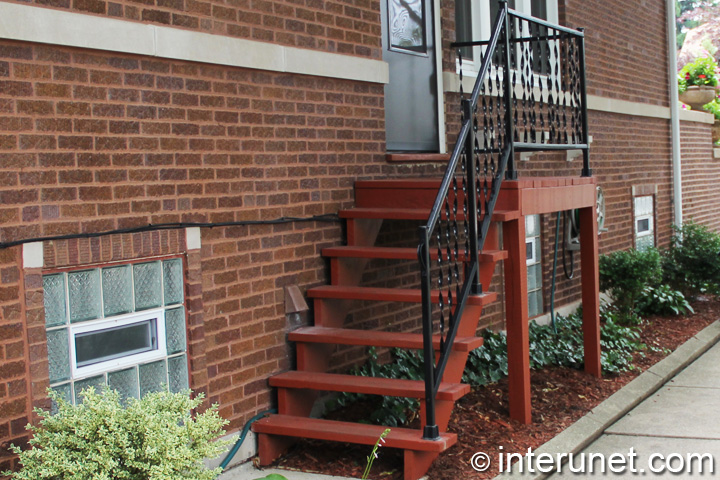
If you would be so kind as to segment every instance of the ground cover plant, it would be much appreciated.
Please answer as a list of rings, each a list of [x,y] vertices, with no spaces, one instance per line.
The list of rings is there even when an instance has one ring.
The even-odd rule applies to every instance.
[[[223,451],[228,443],[213,440],[224,433],[223,427],[227,422],[218,415],[216,407],[212,407],[200,414],[192,414],[203,402],[203,394],[191,399],[187,393],[156,392],[147,394],[140,400],[131,399],[123,405],[118,393],[112,390],[95,391],[92,386],[81,393],[82,402],[72,405],[51,390],[50,395],[57,406],[56,415],[36,408],[36,413],[42,418],[37,426],[28,425],[34,437],[28,442],[33,448],[22,451],[19,447],[11,447],[19,457],[22,468],[18,473],[4,472],[15,480],[212,480],[220,473],[220,469],[207,469],[202,461],[206,458],[214,458]]]

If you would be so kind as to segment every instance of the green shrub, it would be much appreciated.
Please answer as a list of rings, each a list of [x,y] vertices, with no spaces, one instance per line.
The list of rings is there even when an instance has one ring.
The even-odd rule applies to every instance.
[[[83,400],[79,405],[71,405],[51,390],[50,396],[58,406],[57,414],[52,415],[40,409],[35,410],[42,418],[38,426],[27,426],[35,434],[29,443],[33,448],[23,451],[17,447],[10,447],[20,458],[22,469],[16,473],[5,472],[14,479],[35,480],[45,479],[52,480],[212,480],[221,472],[220,467],[210,471],[204,466],[203,459],[217,457],[227,445],[225,441],[211,442],[224,432],[222,427],[228,422],[219,417],[215,406],[201,414],[193,415],[192,411],[202,404],[203,394],[191,399],[187,394],[163,392],[149,393],[139,400],[132,399],[125,406],[121,404],[118,393],[109,389],[98,393],[91,387],[81,393]]]
[[[664,280],[672,287],[691,297],[706,291],[716,293],[720,284],[720,235],[711,231],[706,227],[692,222],[687,222],[680,228],[675,227],[670,249],[666,253],[663,259]]]
[[[421,351],[397,349],[391,350],[392,360],[386,363],[379,363],[377,352],[374,347],[369,347],[368,352],[368,360],[361,366],[354,369],[349,373],[360,376],[420,380],[424,379],[423,362]],[[378,401],[371,413],[368,420],[373,423],[390,426],[404,425],[410,422],[419,408],[419,403],[417,399],[412,398],[385,396],[380,397],[374,396]],[[368,399],[368,395],[348,393],[341,393],[326,405],[329,410],[335,410],[362,399]]]
[[[529,327],[530,366],[533,370],[551,366],[561,366],[580,369],[584,364],[584,348],[582,328],[582,311],[580,310],[566,317],[556,316],[556,332],[551,325],[540,325],[531,320]],[[644,345],[640,342],[637,328],[619,325],[614,310],[604,306],[600,310],[601,322],[601,355],[603,373],[616,373],[631,370],[633,353],[643,349]],[[507,375],[507,353],[506,336],[502,333],[486,333],[484,345],[470,353],[462,381],[475,385],[482,385],[493,383]]]
[[[637,312],[641,315],[684,315],[688,313],[694,313],[694,311],[683,294],[667,285],[661,285],[656,287],[646,287],[636,302]]]
[[[649,286],[657,286],[662,279],[662,261],[659,252],[653,248],[642,251],[633,249],[625,251],[617,251],[607,255],[601,255],[599,259],[600,283],[600,290],[611,294],[615,306],[620,314],[620,323],[632,324],[636,301],[641,296],[644,289]]]
[[[562,366],[580,369],[584,364],[584,348],[582,328],[582,310],[578,311],[566,317],[558,316],[556,320],[557,333],[551,325],[540,325],[531,320],[529,327],[530,365],[533,370],[551,366]],[[621,325],[617,320],[618,314],[615,309],[603,305],[600,310],[601,324],[601,360],[603,373],[618,373],[632,369],[633,354],[646,347],[641,343],[638,328]],[[462,381],[471,385],[480,386],[495,383],[508,375],[507,340],[505,333],[485,330],[483,346],[470,352]],[[420,380],[424,378],[422,357],[420,351],[392,350],[393,359],[390,363],[379,364],[375,348],[369,348],[369,361],[352,372],[356,375]],[[369,420],[374,423],[393,426],[407,424],[417,410],[418,402],[413,399],[394,397],[383,397],[380,406],[372,411]],[[332,409],[341,407],[366,396],[345,393],[340,395],[327,406]]]

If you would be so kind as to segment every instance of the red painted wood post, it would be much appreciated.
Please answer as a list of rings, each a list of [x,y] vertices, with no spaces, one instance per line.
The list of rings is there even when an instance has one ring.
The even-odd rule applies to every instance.
[[[508,251],[509,257],[504,263],[505,273],[506,319],[508,351],[509,397],[510,417],[524,424],[531,424],[531,403],[529,353],[528,298],[525,235],[525,220],[523,216],[518,219],[503,223],[503,237],[504,249]]]
[[[595,207],[580,208],[580,231],[582,286],[583,328],[585,367],[586,372],[597,377],[601,377],[600,331],[599,312],[599,277],[598,254],[598,231]]]

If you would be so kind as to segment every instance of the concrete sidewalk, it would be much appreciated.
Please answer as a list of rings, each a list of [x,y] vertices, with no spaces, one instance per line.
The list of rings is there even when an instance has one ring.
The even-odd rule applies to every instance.
[[[637,455],[635,467],[641,475],[674,477],[717,476],[720,465],[720,344],[717,344],[668,382],[658,391],[605,430],[601,437],[584,449],[585,453],[602,453],[606,458],[615,453],[627,455],[632,447]],[[697,462],[694,473],[682,467],[689,454],[707,454],[714,456],[714,475],[707,471],[708,463],[703,475],[697,475]],[[658,470],[664,466],[665,459],[673,455],[670,468],[679,471],[675,475],[668,471],[655,473],[650,470],[648,461],[651,455],[655,455],[652,467]],[[574,477],[574,473],[564,472],[560,474],[554,474],[550,478]],[[586,474],[582,476],[599,476],[603,473]]]
[[[528,472],[526,462],[522,474],[517,463],[511,472],[498,475],[496,479],[518,478],[529,479],[582,477],[593,476],[637,476],[687,478],[720,476],[720,342],[720,320],[706,328],[612,396],[562,433],[533,452],[536,459],[539,454],[548,454],[555,458],[560,454],[574,454],[573,463],[575,472],[582,466],[580,452],[585,454],[585,467],[582,473],[574,473],[565,465],[560,473],[536,473]],[[711,454],[714,473],[709,470],[710,460],[705,461],[703,475],[698,474],[698,461],[693,462],[693,472],[681,467],[688,462],[688,454]],[[611,471],[605,461],[606,474],[601,471],[599,458],[609,459],[614,453],[624,456],[624,462],[614,464],[617,473]],[[661,470],[669,456],[673,456],[668,469],[662,472],[653,472],[651,468]],[[603,454],[595,456],[593,473],[589,469],[590,454]],[[620,473],[619,465],[625,465],[624,471]],[[629,471],[632,464],[637,473]],[[630,458],[631,453],[635,456],[631,465]]]

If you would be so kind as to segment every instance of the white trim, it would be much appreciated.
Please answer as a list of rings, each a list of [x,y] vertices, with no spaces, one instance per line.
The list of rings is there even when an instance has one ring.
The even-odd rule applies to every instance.
[[[26,243],[22,245],[22,251],[23,267],[24,269],[37,268],[42,268],[44,265],[44,255],[43,242],[33,242],[31,243]]]
[[[713,114],[707,112],[703,112],[694,110],[679,110],[680,114],[679,117],[680,121],[693,122],[699,123],[714,124],[715,118]]]
[[[50,9],[41,7],[0,2],[0,38],[4,39],[124,53],[271,71],[353,80],[375,83],[389,83],[389,70],[386,62],[340,54],[310,50],[179,29]]]
[[[434,42],[435,48],[436,88],[438,131],[438,143],[439,153],[443,154],[447,153],[447,139],[445,110],[444,87],[443,82],[445,77],[440,73],[443,71],[442,28],[441,20],[442,16],[442,9],[439,2],[434,2],[433,10],[434,30],[435,35]]]
[[[670,108],[662,106],[647,104],[591,95],[588,95],[588,108],[589,110],[628,115],[657,118],[670,119]]]
[[[720,148],[714,148],[714,158],[720,158]]]
[[[202,244],[201,239],[201,231],[200,227],[189,227],[185,229],[186,237],[186,247],[188,251],[192,250],[196,250],[200,249]]]

